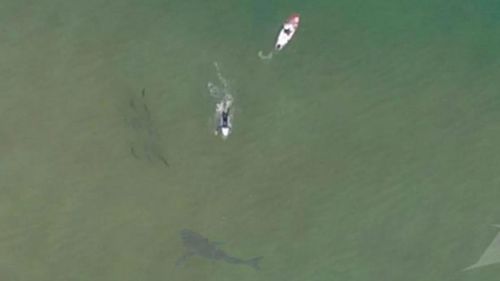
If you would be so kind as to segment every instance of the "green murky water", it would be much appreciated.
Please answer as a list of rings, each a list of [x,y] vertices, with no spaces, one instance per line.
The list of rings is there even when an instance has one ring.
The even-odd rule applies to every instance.
[[[0,174],[0,276],[2,280],[298,280],[440,280],[499,280],[500,264],[462,271],[476,262],[498,233],[491,225],[500,223],[500,146],[500,79],[500,5],[498,1],[391,0],[377,1],[228,1],[32,1],[0,1]],[[261,271],[195,258],[177,269],[174,263],[184,252],[178,233],[183,227],[192,229],[215,241],[225,241],[224,250],[238,257],[264,256]],[[234,132],[226,142],[214,136],[211,120],[216,102],[208,93],[207,83],[218,81],[213,62],[219,63],[222,75],[229,81],[235,102]],[[270,61],[261,61],[256,52],[271,49],[281,22],[292,12],[302,13],[302,25],[292,43]],[[130,107],[131,99],[139,100],[140,111]],[[157,160],[163,155],[169,166]]]

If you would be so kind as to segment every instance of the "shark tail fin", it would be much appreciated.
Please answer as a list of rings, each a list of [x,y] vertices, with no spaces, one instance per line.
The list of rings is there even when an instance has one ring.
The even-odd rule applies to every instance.
[[[260,256],[258,257],[257,257],[250,259],[246,261],[246,264],[250,266],[256,270],[260,270],[260,262],[263,258],[264,257]]]

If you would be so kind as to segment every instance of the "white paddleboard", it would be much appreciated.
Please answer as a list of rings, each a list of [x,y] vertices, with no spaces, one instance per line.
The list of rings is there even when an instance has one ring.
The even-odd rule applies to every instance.
[[[300,15],[297,13],[295,13],[291,15],[283,25],[282,28],[279,33],[275,45],[275,50],[278,51],[282,50],[289,42],[292,39],[296,32],[299,26],[300,19]]]

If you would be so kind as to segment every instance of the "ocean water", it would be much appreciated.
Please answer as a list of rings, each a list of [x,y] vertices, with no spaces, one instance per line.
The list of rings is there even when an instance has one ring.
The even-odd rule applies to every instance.
[[[174,280],[341,280],[346,281],[427,280],[499,280],[500,263],[463,270],[477,262],[500,231],[491,225],[500,224],[500,125],[500,2],[489,0],[356,1],[186,0],[62,1],[0,1],[0,280]],[[178,269],[174,263],[185,252],[178,233],[183,228],[192,229],[213,241],[224,241],[223,250],[242,258],[263,256],[261,271],[195,257]],[[213,135],[213,117],[216,101],[210,94],[207,83],[221,83],[214,65],[216,61],[234,99],[234,133],[225,141]],[[300,12],[302,23],[292,43],[270,60],[259,60],[258,51],[270,51],[281,23],[293,12]]]

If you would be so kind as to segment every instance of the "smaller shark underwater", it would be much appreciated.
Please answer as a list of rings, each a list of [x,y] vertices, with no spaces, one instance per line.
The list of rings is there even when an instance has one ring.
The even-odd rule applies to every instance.
[[[181,238],[185,248],[186,248],[186,253],[181,257],[177,261],[176,266],[180,266],[186,262],[190,257],[194,256],[198,256],[212,260],[224,261],[231,264],[244,265],[249,266],[259,271],[260,267],[259,263],[263,257],[257,257],[249,259],[242,259],[228,255],[218,247],[223,243],[219,242],[209,241],[208,239],[197,233],[191,230],[183,229],[180,233]]]

